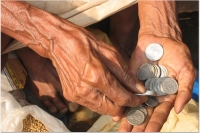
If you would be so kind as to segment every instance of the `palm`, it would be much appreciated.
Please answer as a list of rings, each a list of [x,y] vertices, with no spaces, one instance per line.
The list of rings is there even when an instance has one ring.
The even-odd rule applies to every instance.
[[[167,96],[158,98],[161,103],[161,104],[154,109],[154,112],[152,108],[148,108],[148,113],[149,115],[143,125],[133,127],[133,131],[159,131],[166,120],[172,107],[174,106],[176,112],[179,113],[183,108],[186,103],[190,100],[191,96],[192,88],[195,78],[195,70],[191,61],[190,53],[186,45],[178,41],[175,41],[168,38],[160,38],[152,36],[143,36],[139,38],[137,46],[133,52],[129,67],[132,72],[135,76],[137,71],[142,64],[147,63],[163,65],[168,69],[168,76],[176,79],[179,85],[178,93],[175,97],[175,95]],[[148,44],[153,43],[155,42],[158,43],[162,45],[164,50],[164,53],[162,57],[159,61],[155,62],[149,61],[146,57],[144,52]]]

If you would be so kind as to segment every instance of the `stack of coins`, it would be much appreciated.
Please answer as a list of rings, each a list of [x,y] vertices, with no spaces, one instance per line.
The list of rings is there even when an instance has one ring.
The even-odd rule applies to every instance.
[[[139,80],[144,81],[145,81],[145,87],[147,90],[147,92],[142,95],[147,95],[152,94],[153,97],[154,96],[161,96],[169,94],[174,94],[177,92],[178,88],[178,83],[172,78],[168,77],[168,71],[166,67],[162,65],[155,65],[147,63],[146,63],[142,65],[137,72],[137,76]],[[145,51],[145,54],[148,59],[152,61],[158,61],[163,55],[164,51],[161,45],[156,43],[151,43],[153,44],[148,45]],[[137,95],[141,95],[143,94],[139,94]],[[151,92],[152,90],[152,93]]]
[[[168,75],[168,71],[166,67],[161,65],[154,65],[146,63],[142,65],[137,72],[137,75],[138,79],[144,81],[150,78],[153,78],[158,77],[156,78],[162,77],[166,77]]]
[[[155,65],[147,63],[146,63],[142,65],[137,72],[137,76],[139,80],[144,81],[145,83],[146,92],[142,94],[135,94],[138,95],[143,95],[148,96],[148,100],[144,103],[148,106],[152,107],[156,107],[159,103],[156,97],[156,96],[160,96],[174,94],[177,92],[178,88],[178,84],[175,79],[168,77],[168,71],[166,67],[161,65]],[[131,110],[127,113],[127,117],[126,115],[128,122],[132,125],[139,125],[143,123],[147,114],[147,112],[145,108],[141,106],[140,106],[130,109]],[[151,61],[158,61],[163,55],[164,51],[161,45],[156,43],[151,43],[153,44],[148,45],[145,51],[145,54],[147,58]]]
[[[143,106],[139,106],[137,107],[131,108],[127,114],[127,116],[126,117],[128,122],[132,125],[139,125],[143,123],[147,115],[147,111]]]

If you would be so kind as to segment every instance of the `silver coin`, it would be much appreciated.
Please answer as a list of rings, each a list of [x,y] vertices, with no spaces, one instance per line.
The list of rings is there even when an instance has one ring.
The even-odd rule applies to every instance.
[[[146,100],[145,104],[151,107],[155,107],[159,104],[157,98],[152,96],[149,96],[147,102]]]
[[[146,90],[150,90],[149,86],[151,79],[152,78],[148,78],[145,82],[145,86]]]
[[[155,84],[154,88],[155,86],[155,91],[157,92],[157,96],[162,96],[167,94],[165,93],[163,93],[160,88],[161,82],[166,78],[164,77],[160,78],[159,78],[156,80],[154,86]]]
[[[160,77],[161,71],[160,67],[159,67],[156,65],[153,66],[156,68],[157,72],[155,75],[155,77]]]
[[[142,111],[138,110],[130,110],[127,114],[127,121],[132,125],[139,125],[143,123],[145,119],[145,115]]]
[[[131,110],[139,110],[143,112],[146,118],[147,114],[147,111],[145,107],[144,109],[144,107],[140,105],[140,106],[130,108],[129,112]]]
[[[151,80],[149,84],[149,88],[151,91],[155,91],[153,85],[156,80],[156,78],[151,78]]]
[[[169,77],[165,79],[161,82],[161,91],[168,94],[175,94],[178,90],[178,83],[176,82],[177,81],[172,78]]]
[[[151,74],[150,70],[146,68],[141,68],[137,71],[137,75],[138,79],[143,81],[144,80],[148,79],[148,78]]]
[[[157,70],[155,66],[156,65],[153,65],[154,71],[153,76],[152,74],[152,78],[155,78],[157,74]]]
[[[161,70],[161,74],[160,77],[164,77],[168,76],[168,71],[166,67],[162,65],[158,65],[158,68],[159,66]]]
[[[156,83],[155,85],[156,81],[160,78],[154,78],[154,80],[152,82],[152,90],[156,92],[157,92],[156,89]]]
[[[145,93],[137,94],[134,95],[147,96],[156,96],[158,94],[154,91],[150,91],[148,89]]]
[[[143,80],[142,81],[147,79],[152,76],[153,72],[153,69],[151,64],[148,64],[146,63],[142,65],[137,72],[137,76],[139,80]]]
[[[147,112],[146,107],[145,109],[142,105],[139,110],[143,112],[145,116],[146,117],[148,113]]]
[[[160,59],[163,55],[164,51],[161,45],[157,43],[153,43],[149,45],[148,45],[145,51],[145,54],[148,59],[152,61],[156,61]]]
[[[149,68],[151,72],[151,76],[149,78],[154,76],[155,70],[155,69],[152,64],[148,64],[148,70]]]

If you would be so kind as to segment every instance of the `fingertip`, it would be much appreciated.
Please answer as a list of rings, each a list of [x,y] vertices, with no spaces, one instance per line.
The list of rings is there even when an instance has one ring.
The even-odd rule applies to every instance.
[[[174,106],[174,110],[176,114],[179,114],[183,109],[185,105],[181,105],[179,102],[175,102]],[[178,103],[178,104],[177,105],[177,103]]]
[[[78,110],[80,106],[79,105],[79,104],[71,102],[68,103],[68,107],[70,111],[70,112],[74,112]]]
[[[146,92],[146,88],[145,87],[141,81],[137,81],[135,84],[135,86],[137,93],[145,93]]]
[[[174,110],[176,114],[178,114],[183,110],[185,105],[183,106],[178,108],[174,107]]]
[[[112,117],[112,120],[116,122],[118,122],[121,118],[121,116],[114,116],[116,117]]]
[[[191,99],[191,95],[189,95],[189,93],[185,91],[180,91],[182,92],[179,92],[176,98],[176,100],[174,106],[174,111],[178,114],[183,110],[185,106],[189,101]]]

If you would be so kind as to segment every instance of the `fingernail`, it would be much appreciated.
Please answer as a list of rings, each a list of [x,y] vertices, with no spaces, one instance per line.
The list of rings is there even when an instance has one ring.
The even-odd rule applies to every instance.
[[[139,92],[139,93],[143,93],[147,91],[146,90],[144,86],[145,85],[139,84],[141,83],[136,83],[135,86]]]

